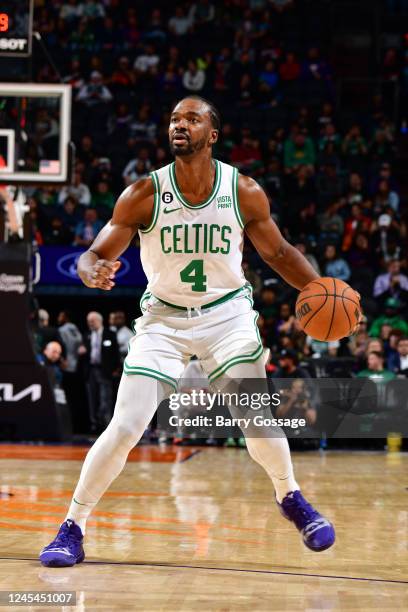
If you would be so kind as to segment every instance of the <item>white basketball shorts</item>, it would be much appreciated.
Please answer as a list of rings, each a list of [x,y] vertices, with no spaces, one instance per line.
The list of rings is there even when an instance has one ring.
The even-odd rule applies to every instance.
[[[196,355],[211,383],[226,372],[230,367],[239,363],[254,362],[263,355],[263,349],[257,325],[258,313],[253,310],[252,292],[250,287],[245,287],[239,294],[225,302],[207,308],[183,310],[166,305],[149,293],[145,293],[141,301],[142,316],[134,321],[133,328],[135,335],[130,339],[128,354],[124,363],[124,374],[129,375],[139,374],[149,376],[168,383],[175,388],[191,356]]]

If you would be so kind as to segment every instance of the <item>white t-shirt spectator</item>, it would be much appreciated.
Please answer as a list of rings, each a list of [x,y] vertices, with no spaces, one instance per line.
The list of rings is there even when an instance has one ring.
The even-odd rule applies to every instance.
[[[170,19],[168,23],[168,26],[171,32],[178,36],[183,36],[187,34],[192,24],[191,16],[181,16],[179,17],[175,16]]]
[[[206,76],[204,70],[199,69],[193,73],[189,70],[186,70],[183,76],[183,85],[187,90],[196,92],[201,91],[203,87],[205,82]]]
[[[142,54],[137,57],[134,63],[134,69],[140,72],[146,72],[151,69],[157,67],[160,57],[156,54],[149,54],[145,53],[147,54]]]
[[[126,184],[128,185],[132,183],[141,178],[147,177],[151,168],[151,164],[149,160],[143,162],[143,170],[141,171],[138,170],[138,165],[142,166],[141,161],[143,161],[136,158],[132,160],[127,164],[122,173],[122,176]]]
[[[82,102],[88,106],[93,106],[101,102],[107,103],[111,101],[113,97],[110,91],[102,82],[100,73],[94,71],[91,75],[91,82],[86,84],[81,87],[77,96],[76,100]]]
[[[63,187],[60,191],[58,197],[58,203],[63,204],[68,196],[74,197],[78,203],[85,206],[89,206],[91,202],[91,193],[87,185],[83,183],[79,183],[78,185],[68,185]]]

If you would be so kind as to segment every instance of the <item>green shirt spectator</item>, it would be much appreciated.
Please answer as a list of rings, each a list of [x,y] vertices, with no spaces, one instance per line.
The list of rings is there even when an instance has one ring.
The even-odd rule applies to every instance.
[[[397,299],[390,297],[385,301],[385,313],[373,321],[368,334],[373,337],[379,337],[382,325],[387,324],[391,326],[394,329],[400,330],[404,336],[408,335],[408,324],[406,320],[397,313],[401,305]]]
[[[315,163],[315,149],[312,140],[304,135],[299,133],[292,138],[286,139],[284,146],[284,162],[285,168],[290,170],[299,166],[305,166],[313,168]]]
[[[373,351],[369,353],[367,360],[367,369],[360,371],[356,376],[362,378],[368,377],[376,383],[382,383],[387,382],[396,378],[396,375],[392,372],[390,370],[384,369],[384,358],[383,354],[377,351]]]
[[[110,191],[108,183],[105,181],[99,181],[96,187],[96,191],[92,195],[92,207],[98,207],[103,206],[109,209],[109,210],[113,210],[115,202],[115,198],[112,192]]]
[[[367,154],[367,144],[365,140],[361,134],[361,129],[359,125],[353,125],[345,137],[342,144],[342,149],[344,154],[349,157],[353,157]]]

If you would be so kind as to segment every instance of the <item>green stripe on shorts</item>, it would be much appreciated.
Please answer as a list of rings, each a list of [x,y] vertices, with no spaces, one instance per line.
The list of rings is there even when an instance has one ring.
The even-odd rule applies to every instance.
[[[125,359],[124,368],[124,373],[128,375],[137,375],[137,374],[146,376],[165,382],[170,385],[176,390],[177,388],[177,381],[173,378],[166,375],[156,370],[150,368],[146,368],[141,366],[136,366],[132,367],[127,365]]]

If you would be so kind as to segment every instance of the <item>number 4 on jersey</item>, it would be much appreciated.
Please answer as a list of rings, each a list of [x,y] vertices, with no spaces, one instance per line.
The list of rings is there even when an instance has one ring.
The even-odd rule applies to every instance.
[[[182,282],[188,283],[192,283],[192,291],[198,292],[202,292],[206,291],[207,287],[206,282],[208,277],[204,273],[204,264],[203,260],[199,259],[197,260],[192,260],[180,273],[180,277]]]

